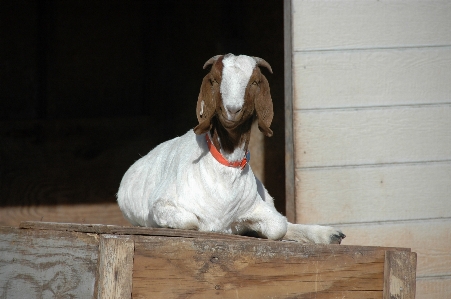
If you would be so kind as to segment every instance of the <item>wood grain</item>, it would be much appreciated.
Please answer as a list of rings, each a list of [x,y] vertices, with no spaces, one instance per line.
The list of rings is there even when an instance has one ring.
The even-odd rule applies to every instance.
[[[132,278],[133,268],[134,246],[134,240],[128,237],[111,235],[100,235],[99,254],[99,262],[97,278],[97,299],[111,299],[115,298],[120,299],[127,299],[131,298],[132,292]]]
[[[294,116],[296,161],[296,168],[331,166],[340,166],[370,164],[416,162],[451,160],[451,105],[441,105],[439,106],[415,107],[408,108],[402,107],[356,110],[351,109],[347,110],[296,112]]]
[[[330,246],[303,246],[293,243],[281,242],[239,241],[229,242],[221,240],[165,238],[159,237],[148,238],[136,236],[133,281],[133,298],[159,297],[164,298],[211,298],[217,296],[224,298],[376,298],[382,298],[383,276],[384,250],[369,250],[364,247]]]
[[[451,276],[443,276],[441,277],[433,277],[421,278],[417,279],[416,284],[416,299],[436,299],[451,298]]]
[[[365,1],[351,0],[329,1],[295,1],[293,3],[293,43],[294,51],[311,51],[323,49],[353,49],[358,48],[432,46],[446,44],[451,45],[451,3],[445,0],[437,1],[412,1],[408,0],[392,1]]]
[[[351,107],[364,107],[398,105],[411,105],[441,103],[450,103],[451,85],[451,47],[411,49],[375,49],[360,51],[294,53],[293,58],[293,78],[295,86],[294,109],[317,109]]]
[[[293,127],[293,69],[292,35],[293,33],[292,26],[292,0],[284,0],[284,72],[284,106],[285,128],[285,208],[285,214],[289,222],[296,223],[296,201],[295,178],[295,169],[294,156],[295,152],[294,148]]]
[[[114,225],[92,224],[64,223],[43,222],[25,221],[20,224],[20,228],[24,229],[43,230],[78,232],[88,233],[103,234],[126,235],[162,236],[171,237],[198,238],[198,237],[215,239],[238,240],[251,240],[255,238],[250,237],[220,233],[206,232],[202,232],[191,230],[172,229],[164,228],[134,227],[118,226]],[[267,239],[259,239],[263,241]]]
[[[113,203],[103,203],[81,204],[68,205],[22,206],[14,206],[0,207],[0,225],[9,226],[19,226],[20,222],[25,221],[67,222],[78,223],[89,223],[108,224],[126,226],[130,224],[123,216],[116,202]]]
[[[301,169],[296,171],[297,202],[302,208],[297,210],[297,219],[303,223],[342,223],[423,219],[451,217],[451,162],[406,164],[379,165],[370,167],[348,167]]]
[[[92,298],[94,294],[94,284],[96,277],[96,268],[98,257],[98,242],[95,236],[78,233],[47,231],[31,231],[0,227],[0,298],[16,299],[31,298]]]
[[[417,271],[417,278],[421,278],[447,276],[451,276],[451,219],[414,220],[410,221],[394,222],[359,223],[351,224],[335,224],[334,226],[341,228],[346,235],[346,237],[341,244],[348,245],[386,246],[401,247],[411,248],[413,252],[417,253],[418,260]]]
[[[415,299],[416,286],[415,282],[416,276],[416,268],[417,258],[416,253],[412,252],[387,251],[385,254],[384,275],[384,284],[383,299]]]

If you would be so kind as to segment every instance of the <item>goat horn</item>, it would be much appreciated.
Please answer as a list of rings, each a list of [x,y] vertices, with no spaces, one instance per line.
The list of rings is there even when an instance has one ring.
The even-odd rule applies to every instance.
[[[205,63],[203,67],[204,70],[208,65],[214,64],[218,59],[218,58],[222,56],[223,55],[218,55],[214,56],[211,58],[206,62]]]
[[[257,57],[253,57],[255,60],[258,66],[262,66],[267,68],[271,74],[273,73],[272,69],[268,62],[267,63],[264,59]]]

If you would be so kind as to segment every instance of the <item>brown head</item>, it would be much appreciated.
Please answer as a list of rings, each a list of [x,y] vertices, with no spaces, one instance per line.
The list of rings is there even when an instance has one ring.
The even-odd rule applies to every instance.
[[[263,59],[256,57],[251,57],[242,55],[238,56],[232,54],[218,55],[211,58],[204,64],[204,69],[211,64],[211,70],[204,78],[201,86],[196,109],[196,112],[199,123],[194,129],[195,134],[202,134],[211,130],[214,123],[220,123],[228,132],[235,129],[246,123],[250,123],[256,117],[258,121],[258,127],[266,136],[270,137],[273,133],[270,127],[273,116],[273,106],[270,91],[269,84],[265,76],[261,73],[260,66],[266,67],[272,74],[271,66]]]

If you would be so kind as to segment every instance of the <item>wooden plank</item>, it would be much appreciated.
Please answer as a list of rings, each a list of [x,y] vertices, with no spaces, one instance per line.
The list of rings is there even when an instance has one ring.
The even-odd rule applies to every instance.
[[[25,221],[20,224],[20,228],[25,229],[62,231],[77,232],[101,234],[128,235],[162,236],[169,237],[178,237],[191,238],[206,237],[214,239],[247,240],[254,239],[250,237],[220,233],[206,232],[202,232],[191,230],[172,229],[164,228],[137,227],[95,224],[60,223]]]
[[[0,207],[0,225],[7,226],[19,226],[20,222],[25,221],[67,222],[76,223],[96,223],[117,225],[126,226],[130,224],[123,216],[116,202],[112,203],[99,203],[85,204],[63,205],[48,205],[38,206],[34,205],[30,206],[12,206]]]
[[[295,178],[294,147],[293,124],[293,66],[292,35],[292,0],[284,0],[284,106],[285,128],[285,214],[288,220],[293,223],[296,223]]]
[[[294,105],[295,109],[315,109],[345,107],[362,107],[398,105],[444,103],[450,103],[451,83],[451,47],[442,47],[438,48],[414,49],[397,50],[377,49],[366,51],[295,53],[294,58],[294,70],[295,94]]]
[[[450,184],[451,180],[451,162],[442,162],[440,163],[401,164],[382,165],[371,167],[344,167],[300,169],[296,171],[297,206],[303,207],[297,210],[297,219],[303,223],[343,223],[381,221],[419,219],[441,218],[446,217],[451,218]]]
[[[415,283],[416,279],[416,265],[417,257],[415,252],[387,251],[385,256],[384,273],[384,299],[415,299],[416,285]]]
[[[142,298],[212,298],[218,295],[222,298],[352,298],[382,298],[384,251],[358,247],[336,246],[304,246],[290,242],[231,241],[200,239],[163,238],[159,237],[145,238],[136,236],[133,281],[133,298]]]
[[[414,1],[407,0],[391,1],[362,1],[356,0],[322,1],[308,0],[310,1],[293,1],[293,45],[295,51],[310,51],[328,49],[345,49],[387,47],[399,47],[451,45],[451,3],[445,0],[437,1],[420,0]]]
[[[436,299],[451,298],[451,276],[445,277],[431,277],[421,278],[417,279],[416,295],[416,299]]]
[[[96,277],[96,268],[98,257],[98,241],[96,237],[85,234],[64,232],[23,230],[0,227],[0,298],[18,299],[27,298],[92,298],[94,294],[94,285]]]
[[[134,240],[128,237],[111,235],[100,235],[99,256],[99,264],[97,280],[97,299],[111,299],[115,298],[120,299],[127,299],[131,298],[132,292],[132,278],[133,268],[134,246]]]
[[[294,114],[296,162],[296,167],[300,168],[309,167],[336,166],[371,164],[434,161],[449,161],[451,157],[451,105],[432,106],[379,108],[358,110],[350,109],[326,111],[298,111]]]
[[[417,274],[418,278],[434,276],[451,276],[451,219],[440,219],[411,221],[393,222],[358,223],[352,224],[335,224],[335,226],[342,229],[346,236],[342,243],[345,245],[360,245],[364,244],[370,246],[394,246],[411,248],[418,255]]]

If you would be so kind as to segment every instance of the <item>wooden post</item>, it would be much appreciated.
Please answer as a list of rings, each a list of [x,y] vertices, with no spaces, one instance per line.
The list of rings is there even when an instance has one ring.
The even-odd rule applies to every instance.
[[[416,253],[407,251],[386,251],[385,254],[383,299],[414,299],[416,290],[416,269],[417,257]]]
[[[106,235],[100,235],[99,254],[99,264],[97,278],[97,299],[110,299],[114,298],[123,299],[131,299],[134,250],[134,240],[126,236]]]
[[[296,223],[296,209],[295,170],[295,161],[293,123],[293,98],[292,57],[293,53],[292,44],[292,15],[291,0],[284,0],[284,89],[285,97],[284,101],[285,119],[285,174],[286,178],[285,213],[288,220],[293,223]]]

